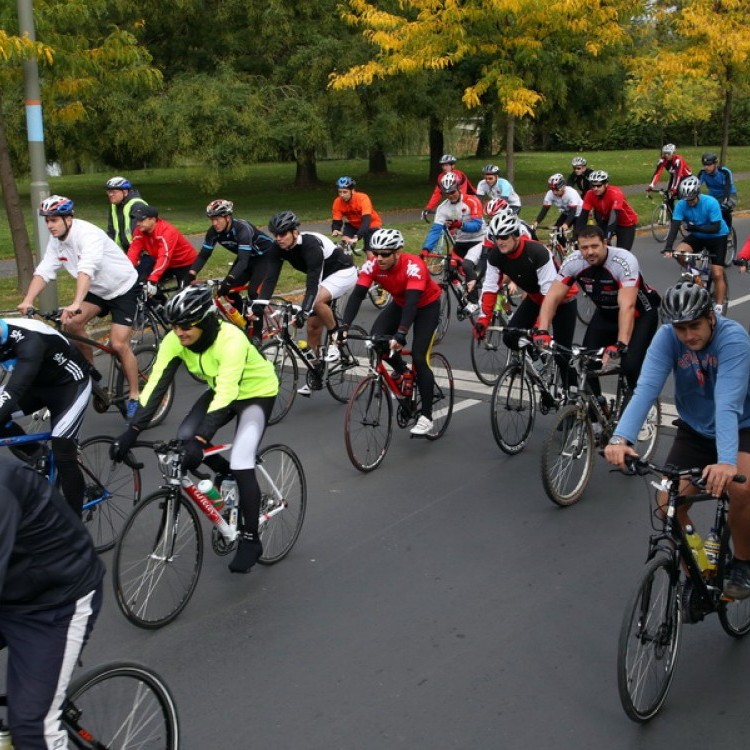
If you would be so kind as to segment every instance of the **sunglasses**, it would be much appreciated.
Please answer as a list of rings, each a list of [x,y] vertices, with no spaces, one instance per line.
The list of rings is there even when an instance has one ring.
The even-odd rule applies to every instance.
[[[172,325],[173,329],[176,329],[184,331],[188,331],[198,326],[200,320],[192,323],[175,323]]]
[[[375,257],[389,257],[393,255],[393,251],[385,251],[373,250],[372,253]]]
[[[606,183],[591,183],[592,188],[603,187],[604,187]]]
[[[507,240],[512,238],[514,236],[511,234],[505,234],[501,235],[494,235],[490,238],[496,241],[499,240]]]

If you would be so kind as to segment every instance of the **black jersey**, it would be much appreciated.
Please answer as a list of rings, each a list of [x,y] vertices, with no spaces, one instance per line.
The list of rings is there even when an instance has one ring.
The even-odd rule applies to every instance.
[[[202,269],[210,257],[216,245],[220,244],[238,257],[229,274],[238,279],[247,269],[254,259],[264,255],[273,244],[273,240],[248,221],[233,218],[231,223],[227,230],[219,232],[212,227],[208,230],[198,256],[191,269],[196,275]]]

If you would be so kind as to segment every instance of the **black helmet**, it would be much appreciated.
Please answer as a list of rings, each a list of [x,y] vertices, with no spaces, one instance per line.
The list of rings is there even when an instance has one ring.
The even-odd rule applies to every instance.
[[[701,161],[704,166],[707,165],[718,164],[718,155],[714,153],[709,152],[702,154]]]
[[[164,314],[167,321],[172,325],[195,324],[199,323],[214,311],[213,296],[210,288],[204,284],[194,284],[186,287],[171,298],[164,307]]]
[[[276,214],[268,221],[268,228],[271,234],[284,234],[299,227],[300,223],[295,214],[292,211],[288,210]]]
[[[707,314],[712,308],[712,297],[706,288],[692,282],[680,282],[666,290],[663,296],[661,306],[662,317],[664,322],[673,324],[691,322]]]

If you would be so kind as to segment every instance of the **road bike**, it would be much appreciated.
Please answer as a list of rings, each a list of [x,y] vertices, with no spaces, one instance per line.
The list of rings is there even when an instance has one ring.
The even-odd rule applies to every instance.
[[[433,277],[437,277],[443,274],[445,263],[447,259],[455,255],[455,240],[453,235],[446,225],[442,225],[440,235],[432,251],[421,253],[429,272]],[[432,223],[427,216],[423,219],[428,223]]]
[[[690,281],[706,288],[713,297],[713,283],[711,258],[707,250],[703,249],[700,253],[682,252],[674,252],[673,256],[681,266],[680,281]],[[729,284],[725,273],[725,299],[722,305],[722,315],[727,315],[730,299]]]
[[[650,536],[646,566],[625,610],[618,642],[617,676],[620,700],[627,716],[635,722],[646,722],[655,716],[663,705],[672,682],[681,642],[681,627],[684,621],[693,623],[716,611],[723,630],[735,639],[750,633],[750,599],[736,600],[723,594],[723,586],[732,557],[732,544],[727,518],[729,498],[726,492],[716,499],[699,484],[702,470],[698,468],[678,469],[673,466],[660,466],[641,459],[630,461],[630,472],[639,475],[656,474],[657,502],[652,514],[652,527],[655,533]],[[682,526],[675,518],[676,508],[710,499],[717,503],[713,525],[719,540],[718,556],[701,569]],[[697,495],[680,495],[680,483],[688,479],[700,489]],[[738,475],[733,481],[744,482],[746,478]]]
[[[592,474],[595,450],[607,444],[630,396],[629,387],[624,375],[617,366],[601,369],[604,349],[586,349],[575,345],[570,349],[556,343],[554,348],[569,357],[568,370],[575,373],[575,382],[571,383],[565,396],[567,405],[561,408],[543,443],[541,466],[542,481],[546,494],[555,504],[566,507],[576,503],[583,495]],[[634,449],[646,460],[653,455],[657,445],[662,412],[658,399],[650,410],[639,432]],[[588,378],[607,375],[617,376],[616,395],[609,397],[595,395]]]
[[[131,662],[113,662],[98,667],[74,678],[67,689],[60,718],[72,747],[82,750],[105,750],[110,748],[120,750],[178,750],[180,741],[179,720],[175,701],[164,679],[150,668]],[[7,708],[7,697],[3,694],[0,698],[0,707]],[[6,724],[0,721],[0,731],[7,731]]]
[[[421,399],[418,390],[414,365],[410,363],[408,373],[400,382],[396,381],[384,360],[390,353],[390,335],[367,336],[361,337],[375,356],[367,374],[359,383],[352,394],[348,404],[345,419],[345,443],[348,457],[354,466],[362,472],[372,471],[382,464],[389,447],[393,430],[393,408],[396,403],[396,422],[401,429],[414,425],[421,413]],[[446,358],[441,353],[430,351],[429,365],[434,375],[432,406],[433,431],[424,437],[432,441],[439,439],[446,431],[452,415],[455,395],[452,371]],[[399,354],[408,357],[412,352],[403,348]]]
[[[180,468],[184,453],[182,441],[172,440],[167,442],[136,441],[134,448],[144,447],[154,450],[163,479],[161,487],[138,504],[126,522],[117,545],[112,567],[115,598],[119,608],[130,622],[145,629],[157,629],[174,620],[186,606],[195,590],[202,567],[204,542],[198,510],[212,523],[212,548],[217,555],[227,555],[235,549],[241,523],[236,484],[224,481],[222,485],[222,506],[221,511]],[[300,533],[306,511],[307,493],[305,474],[300,460],[290,447],[275,443],[260,451],[256,460],[255,473],[261,488],[259,532],[264,551],[258,562],[269,566],[283,559],[293,547]],[[209,447],[203,455],[208,456],[231,449],[231,443]]]
[[[657,192],[661,197],[661,203],[653,208],[650,228],[655,241],[662,243],[666,241],[671,225],[673,213],[669,193],[665,188],[657,190],[647,191],[649,199],[652,199],[652,193]],[[685,232],[681,225],[680,232],[681,236],[685,236]]]
[[[511,353],[503,341],[503,331],[507,325],[516,302],[507,285],[504,284],[498,293],[491,318],[482,338],[478,338],[474,335],[470,337],[470,356],[472,367],[480,382],[489,386],[493,386],[501,373],[509,362]]]

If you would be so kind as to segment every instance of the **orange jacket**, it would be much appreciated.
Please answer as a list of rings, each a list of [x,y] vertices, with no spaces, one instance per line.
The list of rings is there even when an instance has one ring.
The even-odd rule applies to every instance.
[[[368,195],[359,191],[353,190],[351,199],[348,203],[338,197],[333,201],[332,212],[332,216],[333,222],[337,222],[346,221],[358,230],[362,223],[362,217],[369,214],[371,217],[369,228],[374,229],[382,226],[382,220],[378,213],[376,212]]]

